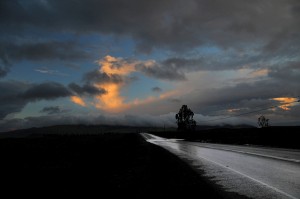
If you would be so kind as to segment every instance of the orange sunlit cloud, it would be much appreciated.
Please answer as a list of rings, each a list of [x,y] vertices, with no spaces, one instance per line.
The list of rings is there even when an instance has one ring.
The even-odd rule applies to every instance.
[[[99,84],[95,85],[96,87],[103,88],[107,91],[105,94],[100,95],[96,96],[97,102],[93,105],[97,106],[95,107],[101,109],[111,112],[118,112],[128,108],[128,104],[127,106],[124,102],[124,98],[120,95],[120,90],[123,85],[119,83],[106,83],[104,84]]]
[[[269,71],[268,69],[259,69],[261,70],[257,70],[253,71],[249,74],[251,78],[263,77],[268,75]]]
[[[113,57],[108,55],[109,56],[105,56],[104,59],[99,60],[99,62],[98,62],[101,66],[101,67],[100,71],[105,73],[109,75],[126,75],[137,70],[135,68],[135,63],[133,63],[123,62],[122,59]],[[114,66],[114,65],[116,62],[118,66]]]
[[[136,99],[133,101],[128,103],[128,106],[135,106],[147,104],[156,102],[160,100],[166,99],[175,95],[178,94],[178,91],[174,90],[172,91],[170,91],[163,93],[157,97],[155,97],[151,96],[145,99]]]
[[[72,102],[81,106],[84,106],[85,108],[86,104],[83,99],[77,96],[71,96],[70,98]]]
[[[286,110],[286,111],[291,109],[290,107],[294,106],[295,105],[291,103],[294,102],[298,101],[297,100],[297,98],[287,97],[281,97],[277,98],[273,98],[271,99],[279,102],[282,104],[284,104],[278,107],[284,110]],[[286,104],[286,103],[290,103],[291,104]]]
[[[120,93],[125,84],[124,82],[106,82],[104,83],[98,83],[94,85],[96,87],[100,89],[106,89],[107,93],[96,96],[96,101],[93,105],[97,108],[104,110],[108,112],[120,112],[125,110],[133,106],[136,106],[151,103],[161,99],[164,99],[169,96],[174,95],[173,91],[161,94],[159,97],[155,97],[151,96],[145,99],[136,99],[130,102],[125,103],[125,99]],[[117,58],[110,56],[106,56],[98,62],[101,67],[100,71],[107,74],[108,76],[119,75],[125,77],[131,73],[136,71],[136,65],[142,62],[145,67],[151,67],[156,63],[152,60],[146,61],[133,61],[129,62],[124,60],[121,58]]]
[[[226,110],[230,113],[233,113],[238,111],[242,109],[237,109],[239,108],[235,109],[230,109]]]
[[[94,85],[99,89],[104,88],[107,92],[103,94],[96,96],[96,103],[94,103],[95,107],[101,109],[111,112],[118,112],[128,108],[128,105],[124,103],[124,99],[120,94],[121,89],[124,85],[124,82],[107,82],[103,83],[98,83]],[[109,76],[116,75],[125,76],[135,71],[135,67],[134,63],[131,63],[125,62],[121,59],[110,56],[106,56],[98,62],[101,67],[100,70],[103,73],[105,73]]]

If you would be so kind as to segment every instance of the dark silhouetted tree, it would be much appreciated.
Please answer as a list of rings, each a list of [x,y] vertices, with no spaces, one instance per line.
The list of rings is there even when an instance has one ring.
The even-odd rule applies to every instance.
[[[269,125],[269,119],[265,118],[262,114],[258,119],[258,126],[262,128],[264,127],[268,127]]]
[[[196,121],[193,119],[194,113],[186,106],[188,105],[182,105],[182,106],[179,111],[175,116],[176,120],[177,120],[178,130],[195,130],[196,125]]]

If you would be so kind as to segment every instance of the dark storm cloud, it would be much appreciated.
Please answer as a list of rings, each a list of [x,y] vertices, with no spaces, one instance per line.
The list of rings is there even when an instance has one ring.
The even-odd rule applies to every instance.
[[[26,83],[18,81],[1,81],[0,84],[0,119],[2,119],[9,114],[12,113],[20,112],[29,102],[41,100],[53,100],[62,97],[66,97],[71,95],[71,92],[67,88],[62,85],[58,83],[52,82],[43,83],[39,84],[34,84]]]
[[[9,71],[9,67],[7,66],[0,65],[0,78],[6,76],[6,75]]]
[[[278,66],[274,66],[270,71],[269,75],[270,77],[279,81],[284,85],[284,84],[289,85],[291,84],[296,85],[300,85],[300,61],[290,61],[282,65]]]
[[[27,99],[31,101],[40,100],[44,99],[47,100],[51,100],[56,99],[60,97],[66,97],[71,95],[71,93],[64,85],[54,82],[47,82],[45,83],[39,84],[35,84],[33,85],[21,95],[22,98]]]
[[[178,51],[185,51],[200,45],[216,45],[223,48],[233,47],[239,49],[243,45],[255,42],[259,42],[268,46],[267,49],[279,48],[283,43],[276,39],[279,34],[283,38],[299,39],[299,1],[295,0],[288,0],[284,1],[278,0],[269,1],[265,0],[243,1],[229,0],[225,2],[221,0],[214,1],[208,0],[192,0],[188,1],[180,0],[143,1],[139,0],[122,0],[118,1],[104,0],[100,1],[90,0],[82,1],[60,0],[42,1],[32,0],[30,1],[1,1],[1,17],[0,22],[3,27],[7,27],[6,31],[16,34],[21,34],[25,27],[42,29],[46,31],[64,31],[82,34],[95,32],[99,33],[119,35],[130,35],[137,43],[139,50],[146,52],[154,48],[166,48]],[[285,33],[287,29],[290,33]]]
[[[86,73],[86,74],[83,75],[83,81],[84,81],[90,84],[95,83],[121,83],[126,81],[124,77],[117,74],[111,74],[109,75],[104,72],[102,72],[97,69]]]
[[[0,91],[1,89],[0,96],[0,120],[4,118],[7,115],[11,113],[18,112],[28,103],[28,100],[24,100],[24,99],[20,97],[21,94],[29,88],[30,88],[30,85],[22,82],[12,81],[8,81],[6,82],[0,81]]]
[[[145,75],[159,79],[174,81],[177,80],[181,81],[186,79],[184,72],[176,67],[177,66],[165,67],[163,65],[159,63],[156,63],[150,67],[149,67],[143,63],[140,63],[135,66],[137,70],[145,74]]]
[[[65,109],[61,109],[61,107],[57,106],[48,106],[50,107],[45,107],[39,112],[44,113],[45,113],[49,115],[56,114],[65,113],[69,111]]]
[[[44,60],[63,60],[61,61],[70,60],[75,60],[82,59],[90,57],[85,51],[80,48],[76,42],[66,41],[43,41],[39,42],[35,41],[31,41],[17,44],[12,42],[6,42],[0,42],[0,54],[2,62],[9,63],[9,62],[25,60],[39,61]]]
[[[78,95],[93,95],[91,96],[96,95],[104,94],[107,92],[103,89],[100,89],[95,87],[95,86],[87,84],[85,84],[82,86],[79,85],[75,83],[71,83],[70,85],[69,83],[69,88]]]

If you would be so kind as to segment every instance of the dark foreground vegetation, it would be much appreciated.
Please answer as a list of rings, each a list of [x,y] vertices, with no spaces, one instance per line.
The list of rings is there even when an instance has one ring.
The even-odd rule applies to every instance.
[[[94,132],[100,130],[96,127],[80,126],[63,127],[64,133],[53,134],[53,127],[51,134],[42,134],[50,128],[34,129],[34,134],[30,135],[30,130],[25,131],[29,136],[19,136],[12,138],[4,138],[0,139],[0,143],[1,195],[7,194],[11,198],[16,195],[24,197],[27,196],[35,196],[41,198],[49,197],[61,198],[59,197],[102,198],[114,198],[118,197],[127,198],[191,198],[196,196],[198,198],[220,198],[220,195],[186,164],[170,153],[163,149],[147,142],[137,133],[101,133],[95,134]],[[78,134],[69,134],[75,130]],[[58,127],[54,127],[57,129],[62,129]]]
[[[299,143],[300,127],[298,126],[284,127],[279,126],[275,127],[255,128],[213,128],[204,130],[192,131],[171,131],[151,132],[153,134],[167,138],[178,138],[185,139],[191,141],[205,142],[218,143],[233,144],[244,145],[256,145],[274,147],[292,148],[299,149],[300,147]]]

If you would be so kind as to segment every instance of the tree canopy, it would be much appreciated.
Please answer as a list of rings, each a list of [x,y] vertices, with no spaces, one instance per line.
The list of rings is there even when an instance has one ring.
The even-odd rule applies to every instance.
[[[264,127],[268,127],[269,125],[269,119],[265,118],[262,114],[258,119],[258,126],[262,128]]]
[[[194,114],[192,110],[186,105],[182,105],[182,106],[179,111],[175,116],[176,120],[177,120],[178,130],[195,130],[196,125],[196,121],[193,118]]]

